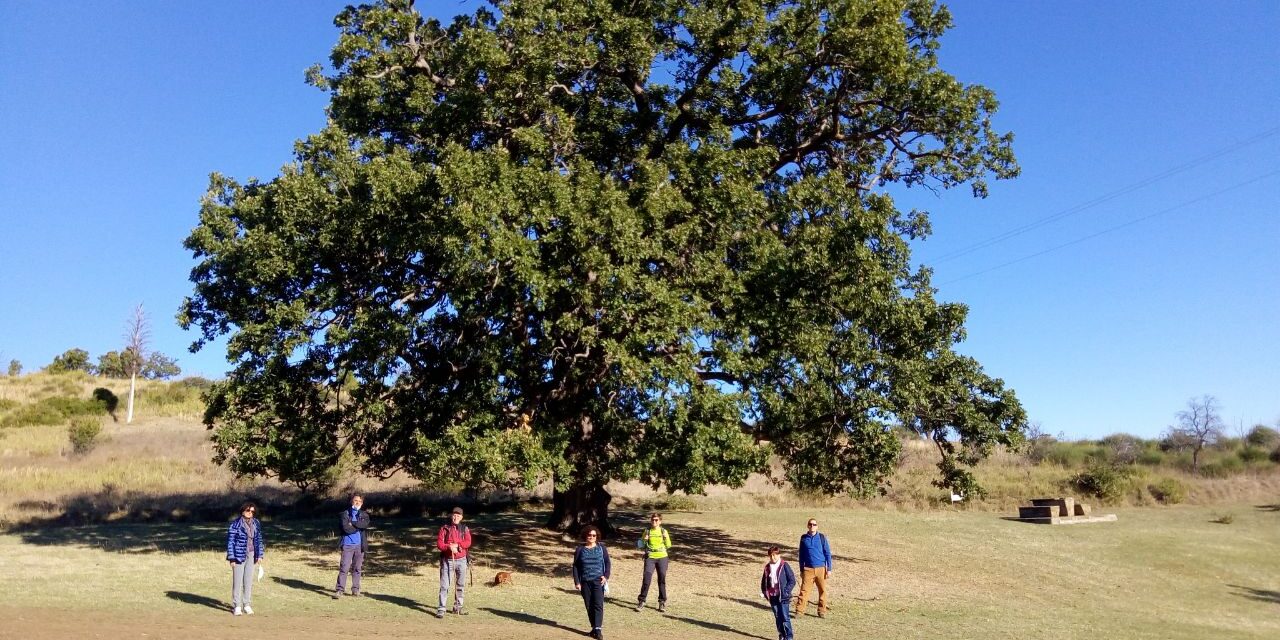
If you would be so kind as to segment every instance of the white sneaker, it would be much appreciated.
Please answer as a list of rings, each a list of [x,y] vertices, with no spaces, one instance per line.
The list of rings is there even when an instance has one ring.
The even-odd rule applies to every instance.
[[[233,616],[238,616],[242,615],[242,611],[241,607],[235,607],[233,611]]]
[[[243,613],[247,615],[253,615],[254,613],[253,609],[250,606],[246,605],[243,608]]]

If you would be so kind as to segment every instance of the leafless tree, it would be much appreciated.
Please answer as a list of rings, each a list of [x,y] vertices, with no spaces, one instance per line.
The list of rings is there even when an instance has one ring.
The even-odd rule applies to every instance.
[[[1185,443],[1185,447],[1192,450],[1193,471],[1198,471],[1199,456],[1204,448],[1217,442],[1223,435],[1225,424],[1219,414],[1220,406],[1216,398],[1210,395],[1204,395],[1199,398],[1193,398],[1188,401],[1187,409],[1176,413],[1177,424],[1169,426],[1169,441]]]
[[[130,378],[130,387],[128,399],[126,424],[131,423],[133,416],[136,380],[147,358],[150,338],[150,326],[141,303],[134,308],[132,316],[127,320],[125,337],[126,347],[123,356],[126,368]]]

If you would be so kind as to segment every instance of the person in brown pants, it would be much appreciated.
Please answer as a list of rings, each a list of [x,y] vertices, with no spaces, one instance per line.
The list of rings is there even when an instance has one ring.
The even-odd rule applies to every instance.
[[[818,617],[825,618],[827,611],[827,580],[832,574],[832,557],[829,544],[825,536],[818,532],[818,521],[811,517],[807,524],[807,532],[800,537],[798,560],[801,570],[801,588],[793,616],[798,617],[803,615],[807,606],[810,588],[816,584],[818,593]]]

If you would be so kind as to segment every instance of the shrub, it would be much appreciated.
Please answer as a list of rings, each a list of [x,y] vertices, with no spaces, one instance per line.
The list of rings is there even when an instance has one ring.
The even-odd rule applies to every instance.
[[[1169,505],[1184,502],[1186,495],[1186,488],[1184,484],[1176,479],[1172,478],[1163,478],[1147,486],[1151,496],[1161,503]]]
[[[1135,436],[1123,433],[1116,433],[1102,439],[1099,444],[1103,447],[1103,452],[1107,460],[1117,464],[1133,464],[1137,459],[1143,448],[1143,441]]]
[[[1252,428],[1245,437],[1245,442],[1250,445],[1264,449],[1272,449],[1280,446],[1280,432],[1260,424]]]
[[[1248,445],[1237,451],[1237,457],[1243,462],[1247,464],[1253,464],[1266,461],[1269,457],[1269,453],[1264,447]]]
[[[1043,461],[1049,463],[1056,464],[1065,468],[1079,468],[1104,457],[1100,447],[1086,442],[1054,442],[1047,446],[1043,456]]]
[[[1271,461],[1280,464],[1280,446],[1276,446],[1278,447],[1272,451],[1269,457]]]
[[[1132,480],[1134,472],[1127,468],[1114,467],[1109,465],[1095,464],[1085,471],[1074,476],[1071,481],[1072,486],[1079,492],[1110,502],[1117,501],[1124,497],[1132,485]]]
[[[1201,465],[1200,472],[1203,476],[1214,478],[1223,478],[1238,474],[1245,470],[1244,462],[1240,458],[1233,456],[1225,456],[1206,464]]]
[[[73,419],[68,429],[69,438],[72,446],[73,452],[78,455],[86,454],[94,448],[98,436],[101,430],[101,422],[97,417],[80,416]]]
[[[0,421],[0,427],[43,426],[53,426],[63,424],[67,417],[55,409],[42,403],[33,403],[21,407],[5,415]]]
[[[1136,460],[1137,463],[1146,466],[1157,466],[1163,464],[1166,458],[1165,454],[1157,448],[1143,450],[1138,456]]]

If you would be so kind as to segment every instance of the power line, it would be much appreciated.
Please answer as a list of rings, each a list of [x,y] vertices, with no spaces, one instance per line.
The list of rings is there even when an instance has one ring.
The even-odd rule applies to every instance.
[[[975,272],[941,283],[942,285],[958,282],[1025,261],[1068,247],[1078,244],[1105,234],[1137,224],[1190,205],[1195,204],[1280,174],[1280,168],[1250,179],[1172,206],[1118,225],[1113,226],[1059,245],[979,271]]]
[[[1226,148],[1213,152],[1103,195],[1032,222],[931,260],[933,264],[943,263],[979,250],[1112,200],[1175,175],[1182,173],[1215,159],[1232,153],[1280,133],[1280,127],[1274,127]]]

